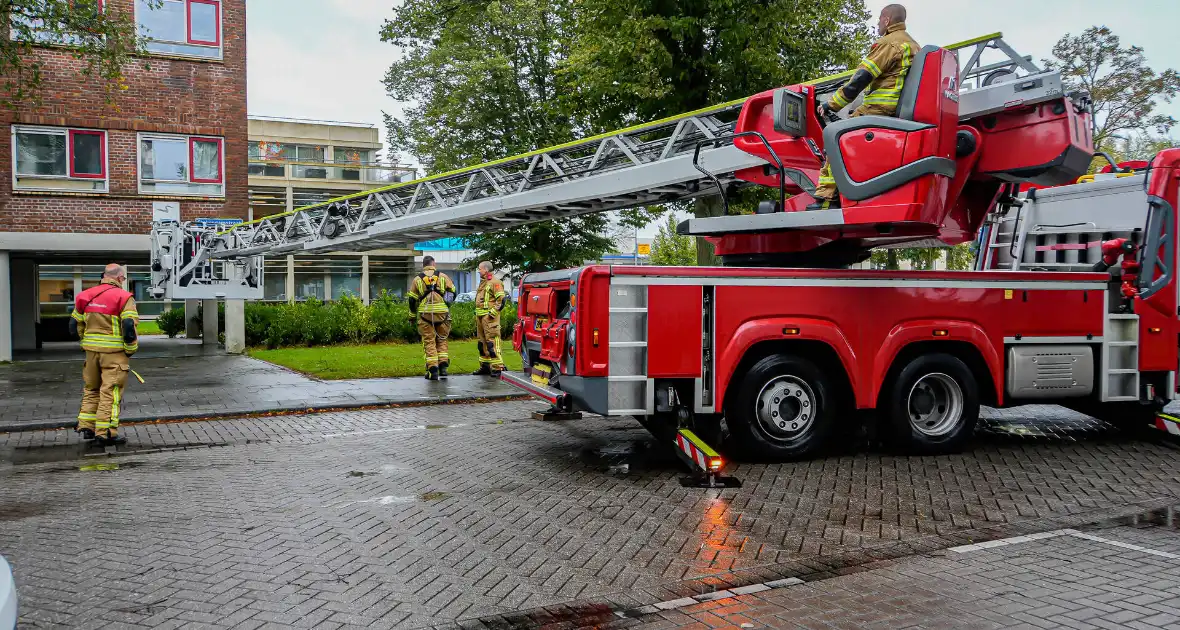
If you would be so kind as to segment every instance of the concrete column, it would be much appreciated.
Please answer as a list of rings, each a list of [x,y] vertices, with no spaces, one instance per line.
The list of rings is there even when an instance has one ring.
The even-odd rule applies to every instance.
[[[225,309],[225,345],[227,354],[242,354],[245,350],[246,339],[245,334],[244,309],[245,300],[240,299],[227,299]]]
[[[323,300],[327,301],[332,299],[332,284],[331,275],[330,271],[325,271],[323,275],[323,279],[324,293]]]
[[[36,327],[39,318],[39,295],[36,264],[33,260],[18,259],[9,261],[10,273],[11,317],[12,350],[34,350],[38,349]]]
[[[369,255],[362,255],[362,268],[360,292],[360,296],[365,305],[369,305],[371,300],[369,284]]]
[[[200,300],[196,299],[187,299],[184,301],[185,319],[185,334],[188,339],[197,339],[201,335],[201,330],[196,321]]]
[[[83,291],[83,274],[81,266],[74,266],[73,275],[73,288],[75,297]]]
[[[10,277],[10,260],[8,251],[0,251],[0,361],[13,361],[12,337],[11,282]]]
[[[289,303],[294,303],[296,299],[295,290],[295,272],[294,255],[287,255],[287,269],[285,289],[287,299]]]
[[[294,209],[294,191],[292,186],[288,185],[286,188],[286,210],[290,211]],[[287,175],[289,179],[290,173],[288,170]]]
[[[202,329],[203,345],[208,346],[217,345],[219,329],[218,324],[218,300],[214,299],[206,299],[202,301]]]

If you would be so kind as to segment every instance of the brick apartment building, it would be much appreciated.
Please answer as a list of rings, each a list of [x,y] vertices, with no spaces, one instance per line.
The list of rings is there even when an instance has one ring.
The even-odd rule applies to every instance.
[[[248,218],[248,154],[246,88],[246,0],[165,0],[154,10],[146,0],[102,0],[103,10],[133,12],[139,32],[149,37],[148,54],[125,67],[126,87],[110,105],[98,81],[79,74],[84,62],[73,59],[69,48],[48,41],[33,52],[45,66],[41,104],[12,111],[0,109],[0,124],[7,128],[0,136],[0,178],[0,360],[10,360],[13,351],[36,349],[39,330],[60,312],[42,313],[49,293],[64,304],[76,291],[99,282],[97,266],[111,261],[146,266],[149,258],[149,230],[154,211],[179,212],[181,218]],[[41,268],[87,270],[81,281],[41,280]],[[135,280],[129,288],[141,298],[147,282]]]

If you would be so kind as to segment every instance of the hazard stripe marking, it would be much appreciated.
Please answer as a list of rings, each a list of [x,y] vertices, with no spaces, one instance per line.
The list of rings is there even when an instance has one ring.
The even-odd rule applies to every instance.
[[[804,580],[793,577],[749,585],[666,601],[623,611],[618,611],[614,614],[620,618],[634,618],[702,603],[727,600],[743,595],[751,594],[803,584]]]

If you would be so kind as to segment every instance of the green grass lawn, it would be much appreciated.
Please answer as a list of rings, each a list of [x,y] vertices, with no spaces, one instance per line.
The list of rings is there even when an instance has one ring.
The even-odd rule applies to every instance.
[[[138,325],[137,330],[140,335],[158,335],[163,334],[157,324],[154,320],[146,321],[148,320],[141,320]]]
[[[326,346],[276,349],[271,350],[259,348],[249,350],[250,356],[323,379],[339,379],[422,376],[426,367],[421,344],[383,343],[382,344]],[[478,368],[478,353],[475,340],[457,340],[449,343],[449,352],[451,359],[449,371],[453,374],[468,374]],[[508,369],[520,371],[521,357],[512,350],[511,340],[500,343]]]

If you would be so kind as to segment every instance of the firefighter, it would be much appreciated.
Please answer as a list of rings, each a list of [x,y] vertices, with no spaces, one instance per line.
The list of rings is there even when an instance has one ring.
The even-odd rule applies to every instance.
[[[472,374],[497,377],[504,368],[504,364],[500,349],[500,312],[503,307],[506,295],[502,282],[493,275],[491,262],[485,261],[477,265],[481,280],[475,296],[476,327],[478,338],[478,347],[480,355],[480,368]]]
[[[850,116],[874,115],[895,116],[907,73],[920,46],[905,30],[906,9],[900,4],[890,4],[882,9],[878,24],[878,33],[881,37],[873,44],[867,57],[860,63],[851,79],[845,84],[826,102],[816,108],[821,119],[827,119],[834,113],[844,108],[868,87],[862,103]],[[814,196],[816,201],[806,210],[816,210],[840,207],[840,200],[829,162],[824,162]]]
[[[86,439],[94,439],[96,444],[105,445],[123,444],[126,440],[118,436],[118,429],[121,403],[130,368],[129,359],[138,349],[137,325],[139,318],[133,296],[122,288],[126,278],[126,268],[118,264],[111,264],[106,267],[100,284],[84,291],[77,296],[69,325],[72,333],[78,335],[86,355],[83,374],[84,388],[76,431]]]
[[[424,349],[426,365],[426,379],[434,381],[447,378],[449,365],[448,338],[451,329],[450,306],[454,301],[457,291],[456,287],[450,278],[436,270],[434,257],[424,256],[422,270],[413,280],[408,296],[411,319],[416,320]]]

